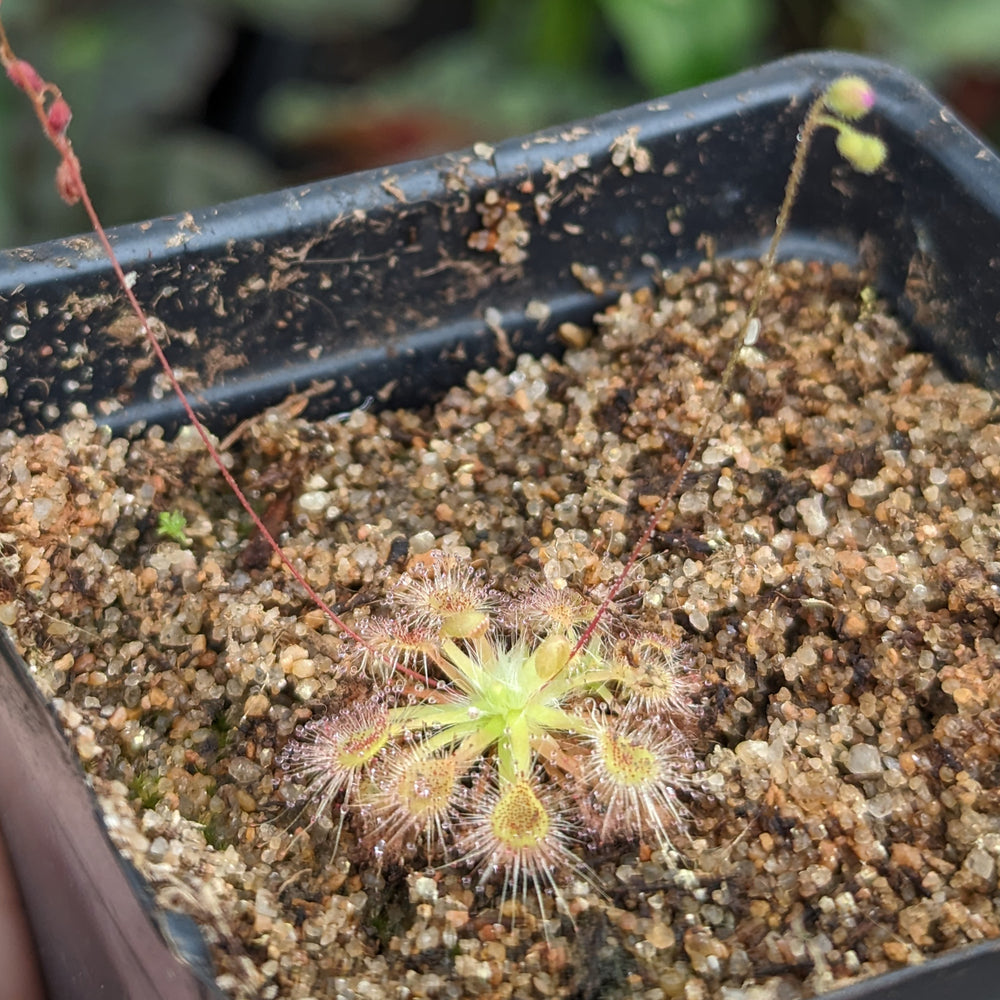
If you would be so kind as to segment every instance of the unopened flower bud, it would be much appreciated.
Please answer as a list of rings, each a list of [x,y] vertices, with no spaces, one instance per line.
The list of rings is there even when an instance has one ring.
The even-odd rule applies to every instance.
[[[52,102],[47,114],[46,126],[50,136],[54,138],[62,135],[68,126],[72,116],[71,110],[67,102],[62,98],[58,98]]]
[[[849,75],[841,77],[832,83],[824,95],[824,102],[829,109],[839,116],[851,120],[859,119],[869,112],[875,103],[875,92],[866,80],[859,76]]]
[[[6,70],[8,77],[15,86],[30,94],[37,94],[43,89],[44,83],[41,77],[30,63],[22,59],[16,59],[8,64]]]
[[[887,149],[884,142],[875,136],[860,132],[852,128],[844,127],[838,131],[836,146],[841,155],[858,171],[867,174],[874,173],[883,165],[887,157]]]
[[[566,637],[558,633],[553,633],[546,637],[538,646],[535,653],[535,663],[539,678],[545,681],[552,679],[566,667],[572,654],[572,645]]]
[[[72,165],[65,160],[61,160],[56,171],[56,186],[59,196],[69,205],[76,204],[81,198],[83,191],[82,181],[80,177],[78,165]]]

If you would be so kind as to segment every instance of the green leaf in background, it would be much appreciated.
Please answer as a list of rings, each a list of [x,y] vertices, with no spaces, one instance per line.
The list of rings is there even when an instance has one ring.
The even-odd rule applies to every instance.
[[[509,67],[544,67],[597,77],[601,74],[600,55],[603,27],[596,0],[479,0],[476,5],[475,30],[477,35],[503,53]]]
[[[938,77],[954,65],[1000,67],[1000,2],[994,0],[841,0],[839,15],[831,19],[827,34],[829,44],[834,45],[859,35],[867,48],[925,78]]]
[[[99,198],[122,221],[137,221],[155,214],[175,214],[279,187],[279,179],[259,155],[238,140],[206,129],[185,126],[162,133],[133,133],[129,142],[118,139],[119,155],[94,178],[94,199]],[[151,193],[155,194],[155,204],[151,204]]]
[[[653,94],[663,94],[731,73],[752,61],[769,25],[770,13],[768,6],[753,0],[633,0],[599,0],[599,5],[624,51],[630,69]]]

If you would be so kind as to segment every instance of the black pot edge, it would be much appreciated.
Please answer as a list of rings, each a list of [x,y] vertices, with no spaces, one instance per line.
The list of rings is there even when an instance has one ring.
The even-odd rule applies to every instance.
[[[1000,207],[1000,163],[919,81],[885,63],[854,55],[825,52],[791,57],[682,94],[500,143],[486,160],[469,150],[250,198],[186,215],[120,228],[112,233],[126,270],[137,273],[137,291],[172,329],[203,331],[190,355],[195,368],[223,328],[196,276],[210,264],[222,266],[226,308],[237,311],[229,326],[263,353],[268,325],[279,322],[300,338],[298,362],[304,358],[305,330],[321,331],[325,346],[318,361],[275,376],[275,360],[221,376],[205,392],[202,413],[217,430],[283,397],[283,385],[332,380],[336,386],[321,401],[328,410],[348,410],[370,395],[381,398],[390,353],[412,353],[443,388],[461,377],[467,367],[497,363],[494,333],[484,322],[484,308],[496,307],[514,350],[552,350],[552,333],[562,320],[585,321],[626,285],[648,282],[649,268],[640,247],[672,266],[700,259],[699,233],[716,233],[722,255],[754,253],[769,233],[785,176],[783,158],[761,156],[761,148],[791,150],[806,99],[840,72],[860,72],[872,80],[880,98],[869,124],[890,143],[890,167],[872,179],[848,176],[823,135],[816,141],[784,251],[803,243],[850,255],[863,242],[867,263],[920,340],[957,374],[1000,389],[1000,356],[993,333],[1000,297],[993,264]],[[116,344],[117,368],[104,356],[90,382],[70,389],[55,354],[44,367],[32,343],[57,341],[62,332],[53,321],[67,296],[117,295],[92,236],[0,253],[0,291],[18,314],[29,287],[44,299],[49,315],[27,320],[28,336],[8,345],[11,361],[38,376],[0,416],[0,424],[18,414],[26,431],[60,422],[74,403],[91,406],[105,392],[112,397],[101,418],[118,434],[144,420],[176,429],[185,419],[175,399],[150,391],[147,372],[126,397],[120,386],[148,357],[144,343]],[[515,197],[526,182],[543,189],[552,160],[587,157],[601,189],[597,223],[573,243],[553,225],[536,231],[527,270],[491,267],[464,245],[464,233],[477,225],[473,206],[489,186]],[[254,299],[236,279],[257,266],[260,286],[272,284],[280,273],[261,262],[308,239],[346,256],[356,247],[399,253],[393,270],[377,271],[366,287],[342,296],[333,317],[297,304],[284,310],[282,294],[327,295],[311,271],[289,293],[265,287]],[[674,146],[687,150],[679,177],[609,178],[609,143],[630,127],[653,152],[658,170]],[[583,291],[564,265],[571,252],[611,260],[618,277],[604,299]],[[458,277],[429,278],[435,248],[448,262],[471,268],[480,286],[441,312],[444,283]],[[415,406],[427,398],[428,381],[404,374],[383,403]],[[630,249],[610,208],[616,190],[647,209],[624,213],[635,234]],[[671,198],[691,211],[690,226],[676,237],[667,233],[662,213]],[[541,294],[559,304],[547,322],[528,315],[528,301]],[[26,399],[35,392],[56,415],[27,418]],[[94,314],[89,326],[113,322],[120,313],[116,304]],[[704,141],[704,160],[691,165],[694,145]],[[170,301],[157,294],[167,282],[178,290]],[[444,357],[460,343],[467,361]],[[403,226],[411,226],[417,245],[407,247]],[[394,331],[378,337],[357,333],[373,329]],[[183,365],[184,343],[171,346]],[[937,193],[946,177],[949,197]]]
[[[115,899],[101,914],[94,907],[92,928],[101,930],[108,915],[122,939],[153,928],[118,891],[125,886],[140,914],[148,905],[148,895],[138,894],[121,867],[118,880],[105,863],[121,864],[97,819],[95,804],[80,779],[80,769],[26,673],[26,668],[2,636],[2,651],[12,673],[2,681],[5,748],[18,766],[4,769],[22,780],[2,789],[2,802],[18,801],[20,808],[4,817],[4,827],[21,857],[37,848],[29,821],[19,837],[13,832],[16,825],[34,814],[39,832],[47,826],[69,836],[63,843],[42,849],[46,865],[61,854],[79,865],[84,841],[99,845],[97,867],[103,870],[94,883],[114,893]],[[684,107],[685,99],[726,100],[743,104],[753,92],[765,93],[778,105],[813,92],[819,82],[843,72],[861,72],[877,85],[882,126],[909,132],[927,145],[920,148],[926,157],[942,165],[995,227],[1000,170],[997,159],[916,81],[891,67],[861,57],[824,53],[788,59],[668,100],[676,108]],[[989,997],[997,946],[991,943],[963,949],[929,961],[925,966],[904,969],[827,994],[838,1000],[929,997],[939,995],[924,988],[958,976],[972,988],[985,985],[988,991],[963,995]],[[105,957],[116,973],[99,982],[104,996],[207,996],[214,987],[194,982],[162,946],[146,942]],[[0,253],[0,289],[59,280],[83,278],[105,266],[88,262],[89,249],[81,257],[79,241],[58,241],[27,250]],[[204,238],[216,249],[226,250],[232,238],[260,236],[260,230],[226,232],[226,225],[250,211],[255,225],[272,213],[257,211],[279,204],[271,224],[284,231],[308,195],[284,192],[197,213],[193,218],[201,232],[191,236],[182,253]],[[381,184],[390,180],[402,185],[407,197],[420,197],[429,180],[439,181],[442,164],[454,164],[448,157],[420,164],[409,164],[312,186],[309,192],[337,189],[340,202],[355,185],[377,205],[392,207]],[[168,246],[186,226],[174,220],[160,220],[149,227],[124,227],[114,234],[127,268]],[[51,792],[67,775],[79,794],[67,789],[65,800],[82,799],[84,809],[69,824],[52,822]],[[616,134],[636,116],[661,115],[663,102],[653,102],[601,117],[585,127],[600,135],[610,124]],[[63,981],[75,991],[92,972],[91,961],[101,960],[101,947],[78,948],[76,963],[63,962]],[[70,912],[65,896],[69,931],[48,922],[40,939],[64,952],[81,930],[81,916]],[[157,951],[164,962],[138,987],[120,977],[119,962],[144,964]],[[497,163],[508,161],[523,177],[525,141],[512,140],[497,147]],[[24,777],[34,776],[41,791],[39,813],[28,810]],[[156,993],[151,984],[186,980],[177,992]],[[540,134],[546,142],[568,131],[556,128]],[[997,366],[988,353],[983,369],[987,375]],[[26,882],[39,885],[33,872]],[[39,738],[46,746],[30,747]],[[51,892],[58,899],[59,884]]]
[[[546,151],[557,145],[564,155],[605,153],[605,137],[620,134],[624,125],[648,125],[656,133],[709,127],[728,112],[739,112],[749,104],[769,104],[780,108],[816,95],[819,85],[846,73],[858,73],[873,83],[879,99],[872,117],[890,123],[896,130],[920,137],[959,183],[974,192],[991,215],[1000,216],[1000,163],[993,151],[918,79],[890,63],[855,53],[825,50],[788,56],[699,87],[495,143],[493,156],[486,161],[471,148],[345,175],[113,228],[108,234],[126,271],[190,250],[223,252],[233,242],[296,231],[329,220],[331,203],[341,212],[398,207],[400,198],[386,189],[388,183],[410,203],[435,196],[441,180],[461,161],[473,164],[476,176],[488,184],[503,175],[523,176],[534,171],[547,158]],[[65,279],[67,269],[78,275],[108,272],[107,261],[90,231],[26,247],[0,250],[0,293],[21,283],[37,285]]]

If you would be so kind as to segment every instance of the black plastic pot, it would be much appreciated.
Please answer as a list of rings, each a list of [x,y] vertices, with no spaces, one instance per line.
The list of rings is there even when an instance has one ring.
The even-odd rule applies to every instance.
[[[563,320],[585,321],[625,287],[649,282],[651,266],[690,263],[702,256],[705,236],[725,255],[756,255],[770,234],[805,105],[827,81],[844,72],[861,72],[874,84],[880,101],[869,121],[890,147],[889,170],[868,179],[852,173],[839,161],[829,134],[817,138],[782,253],[827,259],[863,258],[918,338],[957,374],[999,389],[1000,161],[913,78],[881,63],[839,53],[791,58],[704,88],[503,144],[335,180],[116,231],[112,239],[140,298],[169,331],[173,364],[201,375],[195,403],[217,430],[318,380],[332,385],[311,403],[315,413],[348,409],[372,395],[380,406],[427,402],[472,367],[501,362],[513,351],[555,349],[552,333]],[[215,994],[198,934],[187,919],[156,912],[105,836],[79,768],[6,636],[0,634],[0,821],[21,881],[51,997],[187,998]],[[86,236],[0,254],[0,324],[7,389],[0,425],[36,433],[84,409],[122,433],[152,421],[175,428],[182,418],[178,404],[161,386],[94,240]],[[987,943],[835,992],[837,1000],[937,1000],[945,987],[968,1000],[995,996],[1000,946]],[[503,264],[494,251],[470,249],[467,237],[483,225],[477,209],[489,188],[513,202],[531,237],[522,264]],[[597,268],[605,286],[601,295],[582,287],[572,265]]]

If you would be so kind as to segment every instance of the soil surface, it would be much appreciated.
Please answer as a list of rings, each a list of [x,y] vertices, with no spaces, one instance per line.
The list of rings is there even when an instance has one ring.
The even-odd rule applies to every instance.
[[[163,906],[192,914],[205,929],[223,990],[233,998],[532,997],[793,1000],[1000,933],[996,874],[1000,845],[1000,412],[993,394],[946,380],[930,357],[910,352],[903,332],[862,294],[862,282],[844,268],[787,263],[769,285],[758,344],[745,350],[733,387],[671,511],[614,605],[640,627],[681,631],[696,686],[696,761],[676,858],[640,841],[575,848],[596,879],[570,878],[556,900],[498,910],[499,889],[456,865],[381,865],[346,822],[334,854],[339,817],[311,819],[294,805],[276,759],[300,723],[352,706],[372,683],[340,667],[349,644],[303,596],[260,542],[193,434],[117,441],[85,421],[27,440],[0,433],[0,621],[13,629],[40,688],[55,705],[103,806],[113,840],[145,876]],[[438,548],[470,559],[501,589],[524,595],[544,578],[604,596],[713,405],[714,388],[743,324],[757,264],[720,262],[662,277],[654,289],[626,296],[588,330],[564,329],[565,358],[519,358],[511,371],[473,374],[431,411],[344,414],[310,424],[275,410],[248,424],[225,452],[235,476],[312,584],[354,624],[372,614],[413,559]],[[157,534],[160,512],[180,511],[189,545]]]

